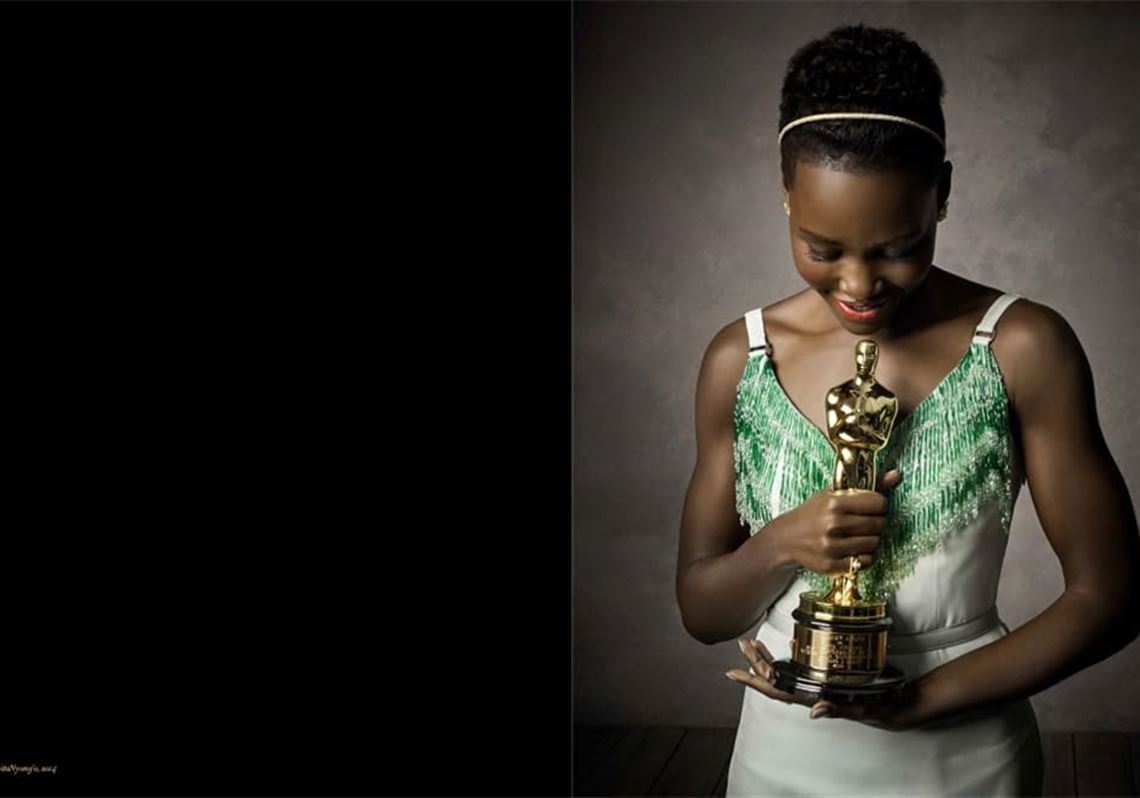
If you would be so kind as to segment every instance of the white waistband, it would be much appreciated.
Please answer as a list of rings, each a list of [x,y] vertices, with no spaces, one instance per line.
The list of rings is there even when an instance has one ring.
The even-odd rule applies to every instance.
[[[977,637],[1000,625],[1004,628],[995,605],[977,617],[960,624],[922,632],[906,634],[898,634],[888,631],[888,654],[910,654],[942,648],[968,641]],[[794,636],[794,617],[770,608],[765,621],[787,637]]]

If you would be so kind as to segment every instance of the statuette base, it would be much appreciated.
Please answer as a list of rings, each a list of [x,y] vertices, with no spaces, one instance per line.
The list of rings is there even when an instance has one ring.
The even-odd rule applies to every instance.
[[[778,689],[808,701],[827,700],[843,703],[871,704],[893,701],[906,682],[906,676],[899,668],[888,664],[877,677],[870,681],[859,684],[842,684],[834,682],[823,682],[801,673],[797,670],[796,664],[788,660],[777,660],[772,663],[776,674],[774,684]]]

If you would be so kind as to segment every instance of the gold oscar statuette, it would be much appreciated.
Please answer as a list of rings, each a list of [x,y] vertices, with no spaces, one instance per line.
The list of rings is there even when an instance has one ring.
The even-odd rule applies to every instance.
[[[860,560],[851,556],[847,570],[833,574],[829,592],[812,591],[801,593],[799,607],[792,613],[795,620],[792,658],[774,662],[777,688],[811,700],[870,703],[888,700],[902,686],[906,675],[887,662],[887,638],[891,620],[886,613],[886,602],[864,599],[856,586]],[[876,454],[887,444],[899,406],[895,394],[877,382],[874,376],[879,351],[876,342],[863,338],[855,346],[855,377],[830,389],[826,395],[827,434],[837,455],[831,490],[842,493],[873,491],[876,485]]]

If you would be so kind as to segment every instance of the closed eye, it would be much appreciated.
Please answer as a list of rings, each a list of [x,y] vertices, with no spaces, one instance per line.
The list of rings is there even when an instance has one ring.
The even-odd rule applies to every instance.
[[[813,248],[809,248],[809,257],[815,261],[832,261],[838,258],[838,253],[822,253],[817,251]]]
[[[839,256],[839,252],[821,252],[809,246],[808,251],[811,260],[819,262],[830,262],[836,260]],[[883,257],[889,260],[903,260],[917,255],[922,246],[917,246],[900,253],[884,253]]]
[[[889,259],[901,260],[913,257],[919,253],[921,246],[916,246],[897,254],[888,253],[884,255]]]

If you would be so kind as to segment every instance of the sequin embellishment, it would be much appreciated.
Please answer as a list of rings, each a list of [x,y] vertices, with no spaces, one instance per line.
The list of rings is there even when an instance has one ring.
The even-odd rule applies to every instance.
[[[859,590],[867,598],[889,600],[899,585],[913,572],[917,559],[936,549],[947,536],[969,524],[990,501],[996,501],[1002,532],[1009,533],[1013,499],[1013,445],[1008,431],[1009,409],[1002,377],[990,348],[973,342],[955,367],[907,417],[895,425],[887,445],[878,455],[879,474],[898,466],[906,478],[890,491],[885,532],[871,567],[860,572]],[[738,385],[734,411],[734,457],[736,472],[736,510],[754,535],[773,519],[797,507],[817,491],[829,487],[836,455],[824,433],[797,409],[778,382],[768,356],[762,352],[748,360]],[[832,580],[801,566],[797,573],[815,589],[827,590]]]

